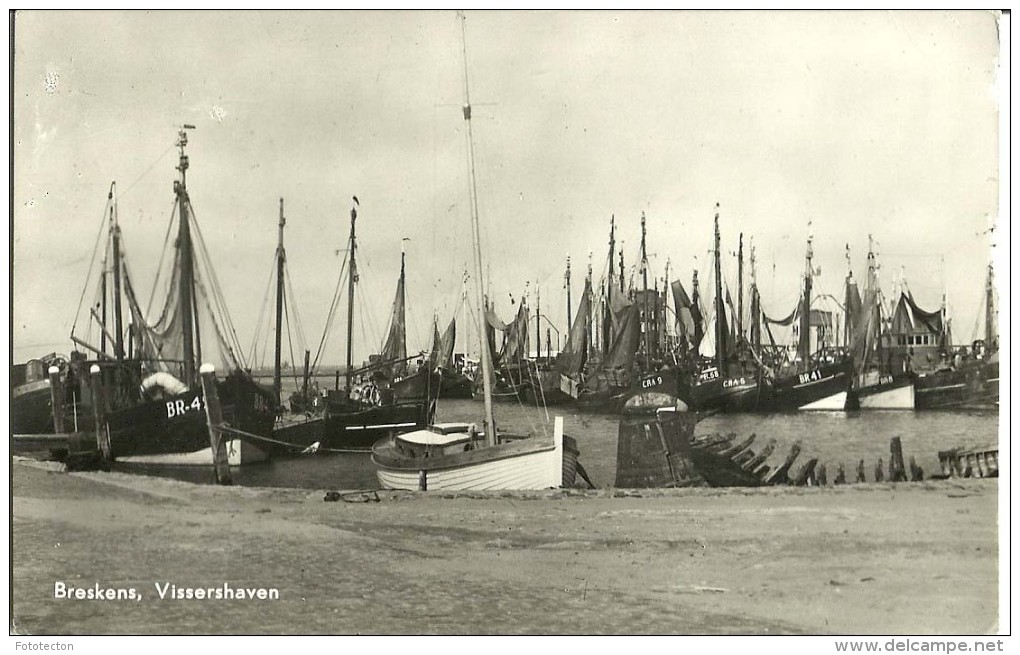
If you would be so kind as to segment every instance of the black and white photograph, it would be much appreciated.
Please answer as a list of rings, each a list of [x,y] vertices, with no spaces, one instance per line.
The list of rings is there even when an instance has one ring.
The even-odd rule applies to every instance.
[[[221,636],[344,636],[441,636],[421,648],[513,648],[509,636],[670,636],[653,648],[748,648],[792,652],[1008,651],[1010,624],[1009,403],[1009,235],[1010,11],[990,9],[495,9],[461,9],[10,9],[10,41],[10,552],[9,647],[16,651],[149,648],[149,636],[179,636],[184,647],[224,648]],[[598,642],[540,642],[534,648],[594,648]],[[370,646],[418,649],[416,642],[386,640]]]

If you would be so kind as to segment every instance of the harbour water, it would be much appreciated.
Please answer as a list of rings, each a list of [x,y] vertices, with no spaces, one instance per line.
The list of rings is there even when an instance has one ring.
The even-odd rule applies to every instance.
[[[900,436],[905,460],[913,456],[927,477],[938,470],[937,451],[958,447],[980,447],[998,444],[998,413],[888,411],[810,412],[768,415],[739,414],[710,416],[698,425],[697,434],[734,433],[740,441],[754,432],[756,452],[772,438],[778,445],[766,462],[774,468],[783,462],[793,444],[800,441],[801,453],[793,469],[812,457],[825,464],[831,481],[839,464],[844,464],[848,480],[855,478],[858,461],[863,460],[868,481],[873,480],[875,466],[880,458],[888,472],[890,438]],[[495,404],[496,421],[502,430],[539,433],[552,430],[553,417],[564,416],[565,433],[575,437],[581,452],[581,462],[597,487],[614,486],[619,417],[579,413],[568,407],[538,407],[507,403]],[[379,487],[368,452],[348,454],[293,456],[236,468],[233,473],[235,485],[321,489],[373,489]],[[211,467],[165,467],[117,464],[117,470],[170,477],[201,483],[212,482]],[[436,421],[482,423],[483,403],[470,400],[440,400]]]

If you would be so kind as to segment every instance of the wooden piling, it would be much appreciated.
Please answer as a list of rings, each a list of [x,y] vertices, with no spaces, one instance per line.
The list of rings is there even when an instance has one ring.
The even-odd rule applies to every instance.
[[[199,367],[210,441],[215,479],[218,484],[225,485],[232,484],[227,451],[223,442],[223,437],[221,427],[223,423],[222,409],[218,395],[216,384],[215,368],[212,364],[206,363]]]
[[[793,444],[788,455],[783,464],[769,475],[765,482],[766,485],[773,485],[788,484],[790,481],[788,475],[789,470],[800,453],[801,449],[800,441]]]
[[[818,461],[817,458],[812,458],[802,466],[799,472],[793,477],[793,484],[796,486],[815,486],[817,482],[815,475],[815,469]]]
[[[54,425],[54,433],[60,434],[64,433],[63,414],[63,400],[64,394],[60,376],[60,369],[56,366],[50,366],[48,372],[50,387],[51,406]]]
[[[917,464],[914,456],[911,456],[909,460],[910,476],[910,480],[914,482],[923,481],[924,477],[923,473],[923,469]]]
[[[105,401],[101,373],[101,369],[96,363],[90,367],[90,383],[92,402],[92,410],[96,443],[96,447],[100,455],[102,462],[107,464],[113,460],[108,428],[105,419]]]
[[[857,477],[856,482],[861,483],[866,482],[865,469],[865,463],[863,459],[860,459],[857,468]]]
[[[891,482],[898,482],[907,481],[906,469],[904,464],[902,448],[900,437],[892,437],[890,444],[890,449],[889,478]]]

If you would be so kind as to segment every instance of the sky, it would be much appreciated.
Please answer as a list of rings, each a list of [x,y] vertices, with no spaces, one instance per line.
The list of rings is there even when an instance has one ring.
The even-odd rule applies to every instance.
[[[869,234],[873,239],[887,296],[904,280],[921,306],[935,310],[946,293],[957,342],[969,341],[983,326],[980,308],[988,262],[996,252],[999,281],[1008,280],[1008,262],[994,242],[1008,244],[1008,223],[992,231],[1001,214],[997,15],[984,11],[837,12],[727,11],[474,11],[466,13],[466,47],[485,276],[498,315],[509,321],[523,293],[534,309],[537,288],[548,324],[566,335],[565,258],[571,257],[573,302],[578,302],[590,254],[597,279],[605,270],[610,216],[614,217],[628,270],[638,261],[641,213],[645,213],[651,276],[689,281],[695,267],[708,279],[714,207],[719,202],[726,280],[735,285],[738,235],[755,245],[758,283],[767,314],[785,317],[796,303],[808,235],[813,238],[816,291],[841,296],[848,249],[855,276],[863,280]],[[15,361],[72,348],[68,335],[89,333],[87,310],[76,315],[80,297],[94,298],[96,276],[85,282],[112,180],[117,182],[119,219],[134,285],[149,297],[171,215],[178,125],[190,123],[188,190],[240,343],[247,349],[260,333],[254,364],[266,363],[267,328],[257,329],[276,249],[279,198],[284,198],[291,301],[313,355],[319,343],[346,249],[352,196],[357,196],[360,279],[353,343],[356,362],[377,351],[383,339],[404,248],[406,252],[408,351],[429,348],[433,315],[443,325],[462,309],[463,277],[471,262],[461,25],[454,11],[33,12],[17,12],[14,26],[12,335]],[[343,309],[330,334],[322,363],[340,363],[346,346]]]

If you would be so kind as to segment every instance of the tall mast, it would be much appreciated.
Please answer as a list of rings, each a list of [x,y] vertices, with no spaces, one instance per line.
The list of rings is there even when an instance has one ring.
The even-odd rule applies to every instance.
[[[997,349],[995,346],[996,336],[995,332],[996,324],[996,316],[994,300],[993,264],[989,263],[988,268],[988,272],[986,284],[985,341],[986,353],[990,353]]]
[[[591,356],[598,341],[599,323],[592,308],[589,315],[589,329],[594,323],[594,330],[588,329],[588,335],[587,354]],[[592,252],[589,248],[588,257],[588,262],[586,283],[586,289],[591,289],[592,278],[593,276]],[[594,305],[594,300],[591,298],[592,306]],[[594,295],[594,289],[590,292]]]
[[[540,292],[540,288],[536,282],[536,360],[541,359],[541,325],[540,321],[541,317]]]
[[[571,290],[570,277],[571,273],[570,262],[570,257],[568,253],[566,263],[565,280],[564,284],[566,289],[567,319],[567,338],[566,349],[570,350],[570,334],[572,326]]]
[[[480,229],[479,220],[474,158],[466,47],[466,16],[461,12],[462,49],[464,72],[464,97],[463,114],[466,125],[468,148],[470,188],[469,187],[472,228],[474,240],[474,261],[476,272],[475,278],[477,299],[481,321],[485,316],[485,302]],[[481,359],[483,379],[483,389],[485,409],[485,424],[484,429],[487,443],[494,446],[497,442],[496,426],[493,414],[492,393],[492,367],[491,356],[483,329],[480,334]]]
[[[625,293],[625,270],[624,257],[623,244],[621,241],[621,247],[619,251],[619,285],[621,293]]]
[[[100,351],[104,356],[106,353],[108,328],[107,327],[108,287],[107,263],[106,254],[104,253],[102,272],[100,278],[101,294],[102,298],[101,309],[101,330]]]
[[[802,303],[802,313],[800,317],[800,331],[798,349],[798,353],[800,357],[800,372],[806,372],[810,367],[810,311],[813,273],[812,266],[812,244],[813,236],[809,232],[806,255],[804,282],[804,289]]]
[[[668,310],[670,291],[669,275],[671,263],[667,256],[665,270],[663,292],[661,307],[661,325],[660,330],[662,342],[662,346],[667,354],[672,350],[669,337],[669,327]],[[655,300],[658,304],[658,295]]]
[[[353,363],[352,337],[353,333],[353,311],[355,287],[358,276],[356,262],[356,238],[355,234],[358,202],[355,196],[354,200],[355,204],[350,210],[351,225],[348,248],[350,253],[350,259],[348,293],[348,309],[346,363],[345,375],[346,393],[349,398],[352,387]]]
[[[647,282],[647,273],[648,263],[646,249],[646,219],[645,214],[642,210],[641,219],[641,242],[640,246],[641,254],[640,265],[642,276],[642,331],[644,351],[644,364],[647,369],[652,350],[650,340],[649,317],[647,294],[648,289]]]
[[[720,247],[719,208],[719,203],[716,202],[714,224],[714,262],[715,284],[715,310],[716,364],[720,375],[724,375],[725,355],[726,348],[724,327],[725,313],[722,293],[722,287]]]
[[[700,304],[699,287],[698,270],[694,268],[692,278],[692,286],[691,303],[700,316],[701,302]],[[695,323],[694,327],[695,333],[692,340],[693,354],[696,361],[699,355],[700,341],[699,336],[703,338],[702,323]]]
[[[117,220],[117,207],[115,191],[115,182],[113,182],[110,189],[111,211],[111,226],[113,246],[114,305],[115,327],[115,354],[118,361],[122,361],[124,357],[123,326],[122,321],[121,290],[121,263],[120,240],[120,229]]]
[[[276,317],[274,374],[274,390],[278,403],[282,403],[282,383],[281,360],[282,338],[282,325],[283,307],[285,254],[284,245],[284,228],[285,224],[284,209],[284,201],[281,196],[279,209],[278,236],[278,245],[276,254],[277,264]]]
[[[190,203],[186,187],[186,172],[189,166],[188,156],[184,154],[187,143],[187,129],[194,129],[192,125],[184,125],[180,131],[177,146],[179,150],[179,163],[176,167],[180,175],[174,186],[180,213],[179,223],[178,246],[180,250],[181,270],[179,285],[179,298],[183,326],[183,372],[185,384],[191,385],[195,383],[196,364],[195,359],[194,332],[194,274],[192,244],[190,234]]]
[[[874,300],[875,304],[873,307],[869,307],[867,311],[876,313],[877,326],[876,331],[877,335],[876,342],[876,355],[880,371],[883,359],[882,355],[883,351],[882,344],[883,339],[882,314],[881,300],[878,294],[879,290],[878,286],[876,257],[873,248],[873,242],[872,235],[868,234],[868,249],[867,262],[868,266],[867,283],[867,289],[875,288],[875,293]]]
[[[844,345],[849,348],[852,334],[851,325],[852,320],[859,320],[858,317],[851,316],[851,285],[853,281],[853,275],[851,263],[849,243],[845,246],[845,255],[848,271],[845,283],[845,293],[844,304],[845,310],[844,331]],[[869,258],[869,275],[867,281],[870,284],[870,255]]]
[[[610,300],[613,288],[613,281],[615,250],[615,215],[611,215],[611,226],[610,233],[608,262],[609,270],[605,287],[604,299],[605,303],[603,320],[602,343],[603,355],[607,355],[610,346],[612,327],[612,306]]]
[[[739,235],[738,260],[738,303],[736,321],[736,330],[737,334],[743,337],[743,327],[742,323],[743,319],[743,260],[743,235],[741,232]]]
[[[750,310],[751,314],[750,329],[750,334],[752,347],[756,353],[760,353],[761,339],[761,328],[760,323],[761,319],[760,304],[760,299],[757,287],[756,278],[756,261],[755,250],[752,237],[750,248],[750,266],[751,270],[750,299]]]

